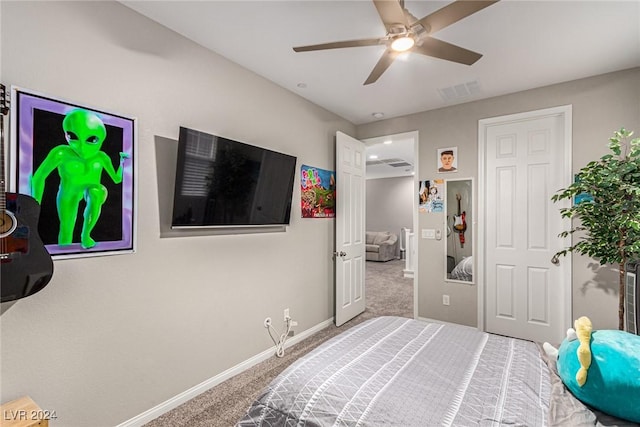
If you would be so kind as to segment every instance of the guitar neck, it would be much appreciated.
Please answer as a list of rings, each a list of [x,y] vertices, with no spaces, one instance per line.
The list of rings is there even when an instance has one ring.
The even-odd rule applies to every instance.
[[[5,154],[4,119],[5,115],[8,114],[8,109],[6,99],[6,89],[4,85],[0,83],[0,209],[4,211],[6,208],[6,189],[5,158]]]

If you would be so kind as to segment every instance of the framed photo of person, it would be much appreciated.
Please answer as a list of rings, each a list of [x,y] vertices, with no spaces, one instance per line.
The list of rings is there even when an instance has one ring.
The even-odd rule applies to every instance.
[[[457,147],[451,147],[447,148],[443,148],[437,149],[437,168],[438,173],[448,173],[457,172],[458,168],[458,160]]]
[[[135,251],[136,229],[136,119],[14,87],[12,91],[12,155],[11,163],[16,192],[33,197],[40,205],[38,232],[46,248],[53,258],[72,258],[130,253]]]

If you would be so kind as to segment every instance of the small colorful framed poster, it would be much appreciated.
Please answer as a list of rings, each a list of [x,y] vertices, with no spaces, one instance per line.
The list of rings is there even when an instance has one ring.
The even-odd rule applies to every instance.
[[[335,218],[335,172],[305,165],[301,165],[301,202],[302,218]]]
[[[444,209],[444,201],[443,197],[444,187],[444,179],[436,179],[434,180],[420,181],[419,198],[419,212],[434,213],[441,213]]]
[[[12,140],[11,175],[15,178],[14,191],[31,196],[40,204],[39,234],[45,246],[54,259],[118,254],[135,252],[136,223],[136,119],[13,87],[12,92]]]

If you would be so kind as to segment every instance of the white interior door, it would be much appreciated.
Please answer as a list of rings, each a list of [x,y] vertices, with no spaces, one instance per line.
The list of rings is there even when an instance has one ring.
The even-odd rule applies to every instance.
[[[484,186],[481,194],[484,232],[484,249],[483,254],[485,331],[537,341],[560,342],[571,323],[571,257],[564,257],[561,263],[554,265],[551,260],[554,254],[568,245],[557,235],[569,227],[558,211],[562,205],[551,202],[551,196],[571,183],[570,157],[571,153],[571,107],[556,108],[480,121],[481,171],[481,182],[484,173]]]
[[[338,327],[365,310],[365,148],[365,144],[341,132],[336,133],[336,223],[335,238],[336,246],[335,261],[336,265],[335,292],[335,322]]]

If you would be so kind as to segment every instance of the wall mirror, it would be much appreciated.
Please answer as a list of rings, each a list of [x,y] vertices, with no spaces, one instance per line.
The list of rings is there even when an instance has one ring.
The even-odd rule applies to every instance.
[[[463,179],[445,179],[445,224],[444,228],[446,232],[445,253],[445,280],[470,284],[474,283],[473,225],[474,221],[473,202],[473,181],[470,177]]]

